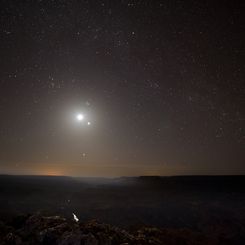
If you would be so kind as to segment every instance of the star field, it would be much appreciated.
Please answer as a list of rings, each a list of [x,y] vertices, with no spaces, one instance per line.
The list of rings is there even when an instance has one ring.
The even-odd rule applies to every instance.
[[[2,1],[0,27],[0,147],[0,172],[5,173],[36,174],[56,174],[90,176],[154,175],[197,174],[244,174],[245,112],[245,88],[244,25],[243,2],[194,1],[126,1],[44,1]],[[88,115],[86,128],[73,119],[77,112]]]

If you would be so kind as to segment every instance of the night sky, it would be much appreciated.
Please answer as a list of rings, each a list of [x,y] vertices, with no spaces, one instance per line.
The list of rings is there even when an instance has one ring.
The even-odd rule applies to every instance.
[[[90,176],[178,175],[187,174],[245,174],[245,95],[245,28],[244,1],[144,1],[115,0],[111,1],[74,1],[70,0],[30,1],[2,0],[0,10],[0,173]]]

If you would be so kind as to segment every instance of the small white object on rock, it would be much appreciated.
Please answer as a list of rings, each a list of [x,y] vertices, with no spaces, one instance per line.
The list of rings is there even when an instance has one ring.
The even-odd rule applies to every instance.
[[[79,220],[75,214],[73,213],[72,212],[73,216],[73,219],[77,222],[79,222]]]

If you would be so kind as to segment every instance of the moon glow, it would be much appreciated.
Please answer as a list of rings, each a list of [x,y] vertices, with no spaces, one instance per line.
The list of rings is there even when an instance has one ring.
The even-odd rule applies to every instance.
[[[84,115],[82,114],[77,114],[77,116],[76,117],[78,121],[82,121],[84,119]]]

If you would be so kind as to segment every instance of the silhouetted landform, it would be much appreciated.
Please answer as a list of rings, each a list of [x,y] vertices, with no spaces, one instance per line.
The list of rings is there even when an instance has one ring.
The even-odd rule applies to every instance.
[[[0,245],[21,244],[36,245],[40,244],[49,245],[96,245],[125,245],[129,244],[136,245],[165,245],[178,245],[182,244],[189,245],[235,244],[232,242],[240,242],[240,240],[233,240],[226,237],[220,238],[210,236],[208,237],[198,232],[194,232],[189,229],[163,229],[151,227],[143,227],[132,232],[127,231],[123,229],[103,223],[99,223],[95,220],[90,221],[85,223],[81,223],[65,219],[59,216],[45,217],[39,215],[27,216],[20,216],[13,219],[11,223],[8,224],[0,223]]]
[[[97,219],[97,223],[107,223],[112,227],[119,227],[137,238],[137,231],[151,227],[152,231],[156,230],[159,237],[163,234],[172,234],[177,239],[182,236],[190,236],[193,242],[194,237],[200,238],[200,243],[165,243],[169,244],[200,244],[208,238],[208,244],[245,244],[245,176],[181,176],[171,177],[145,176],[132,178],[126,177],[113,179],[99,178],[82,178],[35,176],[15,176],[1,175],[0,180],[0,218],[4,224],[11,224],[12,220],[20,216],[25,216],[29,214],[39,213],[41,217],[50,217],[55,215],[66,218],[66,222],[72,219],[72,213],[76,213],[82,225],[89,224],[91,220]]]

